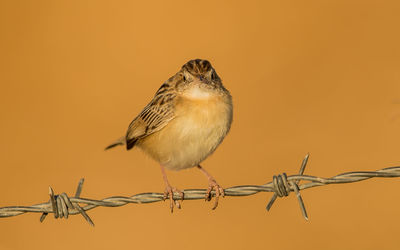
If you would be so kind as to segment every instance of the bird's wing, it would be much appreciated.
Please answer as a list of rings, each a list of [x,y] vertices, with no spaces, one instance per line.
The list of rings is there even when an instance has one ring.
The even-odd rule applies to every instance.
[[[126,146],[128,150],[133,147],[137,140],[145,137],[155,132],[160,130],[164,127],[175,117],[174,110],[174,102],[175,94],[168,91],[160,92],[161,88],[157,93],[153,99],[143,110],[130,124],[126,136]]]

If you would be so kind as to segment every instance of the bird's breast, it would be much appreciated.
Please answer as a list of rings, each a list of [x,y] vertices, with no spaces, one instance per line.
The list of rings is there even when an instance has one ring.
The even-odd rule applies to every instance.
[[[215,150],[228,132],[232,121],[232,105],[230,96],[211,95],[207,97],[203,96],[199,97],[198,92],[195,99],[187,96],[181,96],[177,98],[175,106],[175,113],[176,117],[165,127],[161,130],[149,136],[140,143],[140,147],[151,156],[169,169],[178,170],[196,166]]]

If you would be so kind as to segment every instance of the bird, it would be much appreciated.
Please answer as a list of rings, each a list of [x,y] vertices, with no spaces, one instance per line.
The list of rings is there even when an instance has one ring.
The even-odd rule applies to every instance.
[[[210,201],[212,197],[211,191],[215,190],[214,210],[218,205],[219,197],[225,195],[224,190],[217,182],[213,176],[200,165],[207,157],[213,153],[223,140],[229,131],[232,123],[233,115],[233,107],[231,94],[224,86],[221,79],[208,60],[196,59],[189,61],[182,66],[180,70],[161,85],[150,102],[133,120],[130,124],[125,135],[106,147],[107,150],[116,146],[126,146],[127,150],[137,147],[159,163],[165,186],[163,198],[165,201],[169,196],[171,213],[175,205],[181,209],[181,203],[174,199],[174,193],[178,194],[182,202],[185,194],[178,189],[170,185],[165,169],[177,171],[190,168],[197,168],[205,175],[208,181],[208,186],[205,197],[205,201]]]

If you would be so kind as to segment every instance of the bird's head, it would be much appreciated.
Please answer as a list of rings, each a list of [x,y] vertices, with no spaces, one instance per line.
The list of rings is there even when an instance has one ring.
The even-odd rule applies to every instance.
[[[194,59],[196,60],[191,60],[184,64],[181,69],[178,73],[180,80],[181,78],[182,87],[185,86],[184,88],[192,87],[196,86],[201,88],[212,89],[216,89],[221,87],[222,85],[221,79],[219,77],[209,61],[200,59]]]

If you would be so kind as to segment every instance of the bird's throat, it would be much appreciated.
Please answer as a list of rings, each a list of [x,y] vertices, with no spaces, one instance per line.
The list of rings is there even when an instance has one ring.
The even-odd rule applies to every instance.
[[[199,86],[194,86],[184,91],[183,95],[187,98],[197,100],[204,100],[209,99],[214,96],[214,94],[212,90]]]

